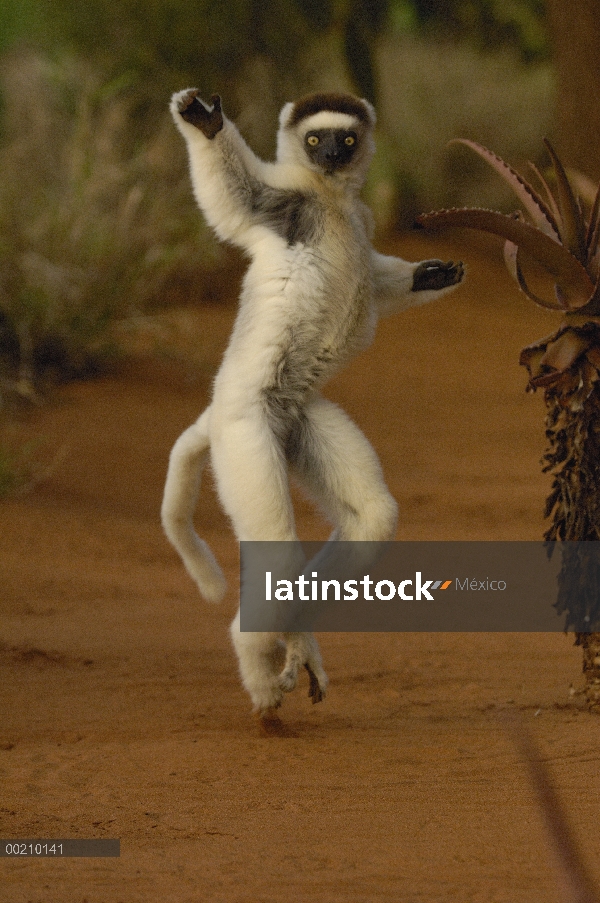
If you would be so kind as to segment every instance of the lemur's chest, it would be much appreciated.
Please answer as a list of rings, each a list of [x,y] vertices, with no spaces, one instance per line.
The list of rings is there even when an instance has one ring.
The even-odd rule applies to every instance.
[[[305,374],[307,385],[326,377],[351,355],[371,342],[374,329],[374,318],[371,292],[370,249],[366,224],[361,205],[333,195],[318,198],[309,194],[288,196],[280,192],[271,196],[268,211],[263,205],[262,238],[253,245],[253,260],[245,278],[240,314],[234,341],[248,347],[263,347],[267,357],[273,354],[287,374],[289,361],[293,359],[295,368]]]
[[[244,304],[253,308],[259,319],[274,317],[298,336],[311,336],[311,347],[315,340],[333,348],[335,356],[350,346],[362,345],[372,337],[371,320],[372,307],[370,261],[371,248],[367,234],[367,226],[360,203],[351,204],[345,197],[304,195],[295,199],[296,206],[280,204],[277,209],[278,216],[264,232],[264,240],[255,245],[253,260],[245,281]]]
[[[279,248],[278,256],[290,260],[295,258],[294,251],[299,251],[299,259],[305,262],[309,259],[301,252],[306,248],[321,251],[320,260],[330,260],[322,253],[333,254],[333,263],[341,256],[351,256],[358,264],[368,245],[367,230],[362,206],[357,199],[346,196],[343,192],[331,190],[318,193],[276,189],[267,186],[252,193],[252,209],[257,219],[259,228],[276,241]],[[258,251],[255,244],[253,256]]]

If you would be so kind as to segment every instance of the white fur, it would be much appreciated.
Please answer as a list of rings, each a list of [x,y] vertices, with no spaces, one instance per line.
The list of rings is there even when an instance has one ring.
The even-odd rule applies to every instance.
[[[277,163],[279,168],[284,164],[296,164],[304,174],[315,170],[307,159],[304,149],[304,138],[308,132],[317,128],[339,128],[356,130],[359,136],[359,151],[349,171],[338,175],[340,183],[350,183],[359,190],[362,186],[375,149],[372,135],[376,120],[376,114],[371,104],[365,100],[361,100],[370,121],[365,125],[352,115],[331,111],[322,111],[302,120],[293,127],[289,126],[294,109],[294,103],[286,103],[280,112],[277,140]]]
[[[304,134],[314,130],[328,128],[350,130],[357,127],[359,123],[356,117],[344,113],[328,111],[323,110],[302,120],[302,130]]]
[[[209,549],[196,535],[192,519],[199,491],[201,471],[210,454],[219,495],[239,540],[297,541],[288,481],[289,466],[335,526],[337,540],[393,540],[397,518],[396,503],[387,490],[377,456],[365,437],[340,408],[320,396],[319,389],[330,376],[372,340],[378,314],[425,302],[450,290],[413,293],[411,287],[416,264],[376,253],[369,243],[370,214],[358,197],[373,150],[372,129],[360,123],[357,156],[346,170],[327,176],[308,164],[302,140],[308,122],[354,118],[325,112],[288,128],[292,105],[281,111],[277,163],[264,163],[253,154],[229,119],[212,140],[182,118],[178,111],[183,92],[174,96],[171,107],[176,125],[187,142],[193,186],[199,205],[218,235],[241,246],[253,258],[244,281],[238,317],[216,381],[211,405],[178,440],[171,453],[162,509],[165,530],[205,598],[216,602],[225,593],[224,577]],[[230,628],[243,682],[258,713],[279,706],[283,693],[294,688],[300,667],[307,666],[315,702],[323,695],[328,684],[314,636],[303,633],[285,635],[285,649],[276,633],[241,633],[238,615]],[[326,225],[313,241],[286,242],[278,225],[255,211],[271,189],[303,192],[313,197]],[[290,382],[292,401],[281,409],[281,428],[293,435],[293,404],[298,404],[311,439],[308,446],[287,454],[274,429],[273,410],[278,411],[277,380],[282,372]],[[246,201],[250,184],[258,191],[253,208]],[[289,361],[300,370],[291,373]]]

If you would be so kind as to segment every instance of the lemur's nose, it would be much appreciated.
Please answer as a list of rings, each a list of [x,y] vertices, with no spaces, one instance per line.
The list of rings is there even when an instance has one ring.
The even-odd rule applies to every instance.
[[[323,149],[324,153],[325,159],[329,161],[333,161],[339,157],[339,150],[334,136],[330,136],[327,141]]]

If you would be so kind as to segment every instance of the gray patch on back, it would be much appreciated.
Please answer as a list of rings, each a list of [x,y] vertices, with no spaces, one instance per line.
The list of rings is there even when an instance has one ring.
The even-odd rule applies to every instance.
[[[323,232],[323,212],[316,199],[300,192],[277,189],[253,181],[250,186],[251,196],[250,208],[252,213],[257,214],[262,223],[284,239],[290,247],[298,243],[309,244],[318,242]]]
[[[278,189],[263,183],[249,175],[242,165],[234,149],[223,146],[223,162],[228,183],[228,190],[238,199],[240,206],[245,207],[251,215],[255,216],[259,223],[270,229],[286,241],[289,246],[299,244],[317,244],[324,232],[325,214],[323,205],[319,203],[315,195],[295,190]]]

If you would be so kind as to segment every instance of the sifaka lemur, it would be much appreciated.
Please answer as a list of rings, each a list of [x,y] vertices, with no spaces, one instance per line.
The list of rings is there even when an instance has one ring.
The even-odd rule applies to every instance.
[[[430,260],[414,263],[377,253],[371,245],[371,212],[359,197],[374,150],[375,111],[368,102],[347,94],[313,94],[282,107],[275,162],[263,162],[250,150],[233,123],[223,115],[218,94],[206,106],[194,88],[173,95],[170,111],[187,144],[194,193],[202,212],[219,237],[240,246],[251,258],[241,293],[239,313],[214,386],[212,403],[178,440],[171,453],[162,509],[163,528],[207,601],[219,601],[225,592],[225,579],[208,546],[196,534],[193,523],[203,466],[210,457],[220,499],[239,541],[297,541],[288,477],[290,470],[334,524],[336,540],[379,541],[394,539],[398,507],[386,487],[378,458],[364,435],[339,407],[319,394],[324,383],[356,354],[371,343],[379,317],[439,298],[463,280],[463,264]],[[315,638],[309,633],[276,634],[240,631],[239,612],[230,628],[243,683],[257,712],[264,715],[281,704],[283,693],[294,689],[301,666],[308,669],[312,702],[320,702],[328,684]]]

